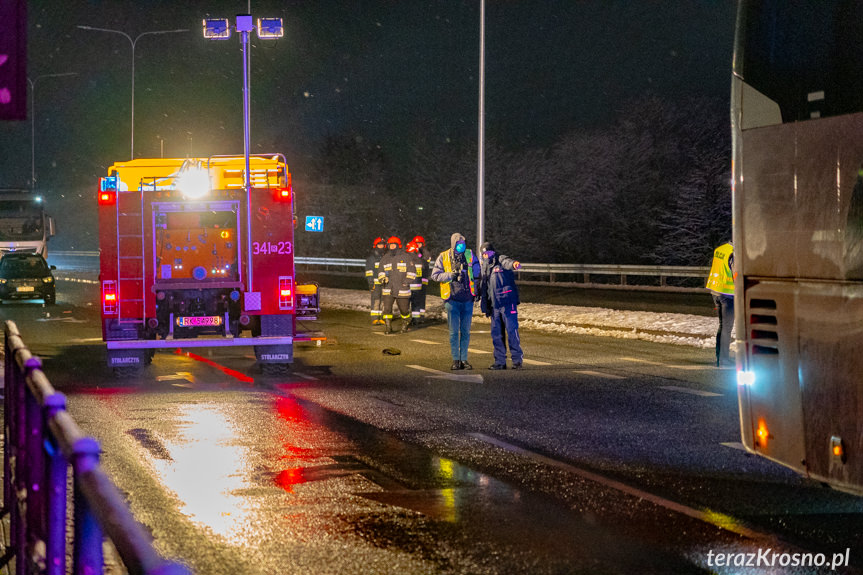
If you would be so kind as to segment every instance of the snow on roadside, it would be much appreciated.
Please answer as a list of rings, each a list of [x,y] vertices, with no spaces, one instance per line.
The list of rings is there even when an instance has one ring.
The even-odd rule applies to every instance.
[[[612,310],[604,308],[523,303],[519,307],[519,323],[523,328],[562,333],[579,334],[643,340],[704,348],[712,348],[715,344],[715,335],[718,328],[718,318],[683,314]],[[368,311],[370,303],[370,293],[363,291],[328,288],[321,288],[321,304],[326,308]],[[427,316],[434,319],[444,319],[443,301],[438,297],[429,295],[427,299]],[[474,322],[488,323],[488,319],[481,315],[477,305]]]

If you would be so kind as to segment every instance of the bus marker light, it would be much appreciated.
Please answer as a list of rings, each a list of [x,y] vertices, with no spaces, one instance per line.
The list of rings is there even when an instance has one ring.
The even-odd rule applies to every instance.
[[[756,446],[763,448],[767,447],[767,442],[770,437],[770,435],[765,423],[764,420],[759,420],[758,427],[756,433]]]
[[[839,460],[844,464],[846,462],[847,458],[844,447],[844,443],[840,436],[832,436],[830,440],[831,452],[832,456]]]

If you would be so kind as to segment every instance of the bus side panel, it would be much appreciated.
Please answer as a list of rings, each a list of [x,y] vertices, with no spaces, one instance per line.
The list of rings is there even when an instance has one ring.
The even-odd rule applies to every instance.
[[[799,471],[804,471],[804,424],[800,385],[798,378],[798,357],[796,313],[796,285],[792,282],[763,282],[751,286],[745,291],[746,320],[745,324],[748,354],[748,369],[756,375],[753,385],[738,388],[741,395],[741,417],[751,430],[751,442],[746,447]]]
[[[842,278],[863,279],[863,204],[863,182],[857,173],[863,162],[863,142],[858,135],[863,132],[863,113],[850,116],[823,119],[817,122],[802,122],[749,130],[743,133],[742,197],[744,206],[738,228],[737,263],[747,276],[831,279]],[[855,186],[860,187],[860,193],[854,194]]]
[[[806,437],[806,461],[811,475],[832,482],[859,486],[863,481],[863,443],[860,438],[863,433],[863,307],[863,286],[852,284],[848,285],[801,283],[798,305],[798,318],[800,345],[800,374]],[[831,437],[842,438],[847,456],[845,463],[831,452]]]

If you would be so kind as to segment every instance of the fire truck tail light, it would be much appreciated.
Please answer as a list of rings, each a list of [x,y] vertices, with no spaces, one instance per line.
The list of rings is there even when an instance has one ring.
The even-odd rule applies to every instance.
[[[116,191],[112,190],[107,190],[99,192],[97,201],[98,205],[114,205],[116,202]]]
[[[278,283],[279,290],[278,292],[279,310],[290,310],[294,308],[293,293],[293,278],[290,276],[279,276]]]
[[[275,201],[280,202],[289,202],[291,199],[292,191],[290,187],[284,188],[278,188],[274,189],[273,193]]]
[[[106,280],[102,282],[102,284],[103,314],[114,314],[117,310],[117,286],[115,281]]]

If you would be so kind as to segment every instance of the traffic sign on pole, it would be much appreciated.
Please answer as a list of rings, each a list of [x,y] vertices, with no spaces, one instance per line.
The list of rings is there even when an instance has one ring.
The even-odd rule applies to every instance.
[[[305,231],[316,232],[323,232],[324,218],[319,216],[306,216]]]

